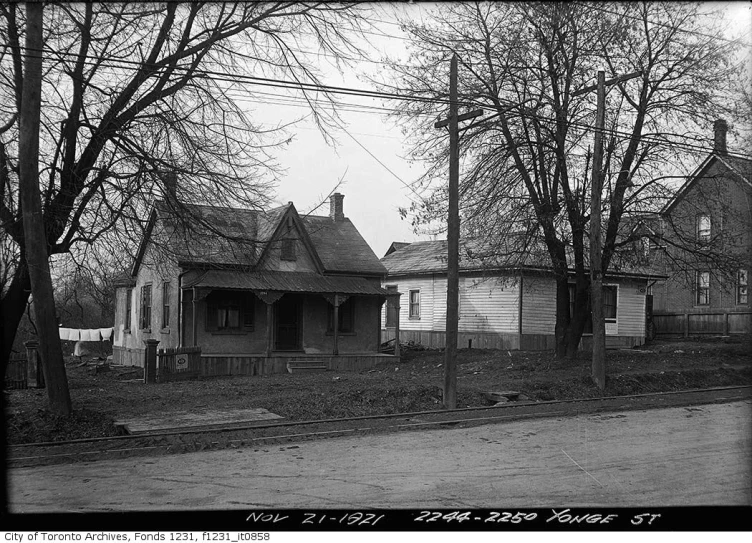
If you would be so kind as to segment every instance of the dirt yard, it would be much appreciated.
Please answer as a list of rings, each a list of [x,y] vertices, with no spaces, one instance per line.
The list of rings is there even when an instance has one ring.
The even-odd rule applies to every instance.
[[[90,365],[80,365],[80,361],[70,359],[67,368],[75,414],[67,419],[56,418],[46,411],[46,391],[35,389],[6,391],[8,442],[12,444],[117,435],[113,420],[142,414],[261,407],[294,421],[430,410],[440,408],[443,377],[443,351],[405,349],[400,364],[385,364],[374,369],[357,373],[327,372],[307,375],[237,376],[193,381],[147,385],[137,379],[143,376],[143,369],[130,367],[112,367],[110,371],[95,373]],[[657,341],[638,349],[607,351],[607,396],[682,390],[695,388],[752,384],[752,351],[749,338],[700,342]],[[516,390],[532,401],[597,397],[602,394],[591,384],[589,355],[583,352],[575,362],[558,362],[547,352],[495,351],[473,349],[458,351],[458,407],[491,405],[482,392]]]

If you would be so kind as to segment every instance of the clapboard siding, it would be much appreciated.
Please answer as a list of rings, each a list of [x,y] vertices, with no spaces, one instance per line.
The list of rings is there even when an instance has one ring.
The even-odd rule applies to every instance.
[[[522,305],[522,334],[555,334],[556,309],[556,287],[555,280],[551,278],[535,277],[524,277],[522,290],[523,294]]]
[[[616,335],[623,336],[645,337],[645,294],[646,288],[644,282],[624,282],[618,285],[617,316],[618,331]]]
[[[477,277],[461,277],[460,282],[460,313],[459,332],[502,333],[518,333],[519,305],[519,289],[517,280],[498,277],[491,278]],[[446,311],[440,316],[445,324]]]
[[[486,333],[518,333],[519,292],[517,280],[513,278],[463,276],[459,280],[460,302],[460,319],[458,324],[459,332]],[[407,331],[446,331],[446,297],[447,281],[445,276],[433,275],[422,277],[395,277],[385,281],[384,285],[397,286],[397,290],[402,294],[400,298],[400,329]],[[409,290],[421,290],[421,319],[409,318]],[[386,311],[382,311],[382,328],[384,328]]]
[[[384,285],[397,286],[397,290],[402,294],[400,298],[399,324],[401,330],[423,330],[428,331],[432,330],[433,322],[435,296],[434,289],[434,276],[424,276],[420,277],[411,277],[390,279],[384,282]],[[409,290],[420,290],[420,318],[409,318]],[[382,311],[382,327],[385,327],[385,320],[386,310]]]

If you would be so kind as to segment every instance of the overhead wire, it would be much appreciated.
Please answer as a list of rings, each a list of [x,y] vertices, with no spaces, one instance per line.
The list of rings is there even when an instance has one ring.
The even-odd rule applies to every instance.
[[[312,83],[238,74],[229,74],[213,70],[201,69],[194,69],[194,73],[200,76],[209,77],[213,80],[235,84],[248,83],[258,86],[264,86],[306,92],[318,92],[392,100],[415,101],[445,105],[450,103],[448,99],[405,93],[398,93]],[[134,66],[141,68],[145,67],[142,62],[110,57],[109,59],[85,55],[84,59],[92,59],[88,64],[117,69],[128,69]],[[650,136],[642,136],[641,139],[644,143],[665,145],[693,152],[698,151],[706,152],[713,151],[711,147],[682,142],[678,142]],[[398,108],[390,108],[360,104],[347,104],[353,112],[370,113],[409,114]],[[297,99],[300,104],[309,104],[308,99],[295,97],[276,97],[278,104],[294,106]],[[36,51],[61,56],[73,56],[79,58],[78,53],[67,53],[44,48]],[[527,115],[521,111],[517,115],[544,122],[555,123],[555,119]],[[631,137],[631,134],[613,129],[606,129],[602,132],[614,136]],[[570,122],[570,126],[593,131],[593,126],[577,122]],[[430,114],[413,113],[412,115],[422,115],[430,117]],[[177,70],[188,70],[183,67],[173,67]],[[731,153],[730,156],[748,157]],[[255,101],[250,97],[242,99],[250,101]],[[272,95],[256,91],[256,94]],[[484,108],[487,104],[477,104]],[[714,36],[700,34],[709,38]],[[675,137],[682,137],[676,133]],[[225,92],[231,92],[230,88]]]

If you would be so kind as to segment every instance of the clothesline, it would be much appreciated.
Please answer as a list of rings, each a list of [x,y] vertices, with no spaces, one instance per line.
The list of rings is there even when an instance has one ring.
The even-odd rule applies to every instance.
[[[79,329],[65,328],[61,327],[59,330],[61,340],[74,341],[109,341],[111,338],[114,331],[114,327],[95,329]]]

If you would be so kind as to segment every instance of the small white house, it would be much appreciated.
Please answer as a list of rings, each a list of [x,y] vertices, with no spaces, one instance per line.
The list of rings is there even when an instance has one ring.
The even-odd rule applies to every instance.
[[[547,350],[555,348],[555,320],[556,294],[555,281],[550,270],[535,266],[491,267],[469,259],[460,259],[458,348],[472,348]],[[387,269],[387,276],[383,283],[385,290],[401,293],[400,298],[390,298],[382,318],[383,339],[393,339],[395,332],[394,326],[399,325],[400,342],[413,342],[429,347],[443,347],[445,343],[447,280],[447,245],[445,240],[393,245],[381,261]],[[607,348],[641,346],[645,340],[646,291],[650,277],[641,273],[618,272],[607,274],[604,283],[604,313],[606,317]],[[581,343],[586,348],[592,336],[588,327]]]

